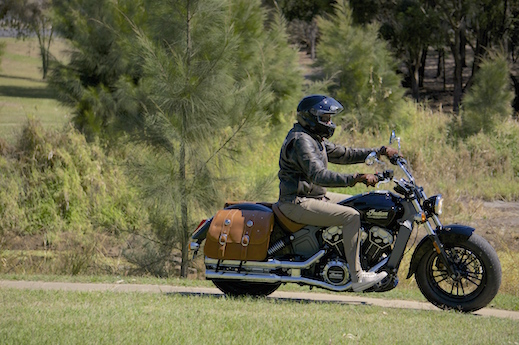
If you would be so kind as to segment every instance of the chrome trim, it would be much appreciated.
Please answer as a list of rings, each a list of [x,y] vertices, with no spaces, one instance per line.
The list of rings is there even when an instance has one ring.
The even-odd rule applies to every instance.
[[[220,245],[225,246],[227,241],[227,234],[224,233],[220,235],[219,240],[220,241],[218,241]]]
[[[307,268],[313,264],[323,257],[326,252],[325,250],[321,250],[315,254],[307,260],[303,262],[282,261],[271,259],[267,261],[250,261],[228,260],[221,260],[205,257],[205,264],[216,265],[220,267],[236,267],[249,268],[276,269],[280,268],[293,269],[303,269]]]
[[[351,281],[345,285],[339,286],[333,285],[325,282],[298,276],[282,276],[275,274],[253,274],[224,271],[217,271],[210,269],[206,269],[205,275],[207,279],[218,279],[239,280],[252,282],[287,283],[295,283],[309,285],[318,287],[332,291],[341,292],[351,290]],[[387,263],[388,258],[386,258],[369,270],[370,271],[377,271]],[[256,265],[251,267],[257,267]]]

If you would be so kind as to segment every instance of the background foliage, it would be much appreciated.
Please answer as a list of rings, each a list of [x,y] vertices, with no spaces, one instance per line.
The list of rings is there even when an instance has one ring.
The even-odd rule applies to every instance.
[[[501,41],[499,27],[494,27],[495,36],[485,42],[479,25],[494,23],[504,2],[486,3],[489,16],[483,16],[476,7],[458,8],[446,1],[424,7],[425,19],[437,24],[443,10],[454,9],[463,23],[470,13],[470,26],[466,30],[474,48],[483,45],[489,57],[474,49],[473,76],[465,85],[466,89],[460,113],[438,111],[405,96],[400,74],[419,69],[426,51],[448,48],[462,38],[461,32],[447,31],[455,36],[443,37],[444,29],[432,25],[439,35],[431,42],[405,40],[398,34],[398,17],[425,4],[421,1],[398,2],[398,9],[387,3],[378,10],[373,1],[311,2],[278,1],[279,9],[254,1],[178,1],[175,8],[167,1],[110,1],[52,1],[54,29],[65,39],[69,55],[54,62],[47,92],[37,95],[41,98],[57,95],[71,115],[73,125],[59,131],[45,130],[35,120],[28,121],[14,142],[2,141],[0,166],[3,176],[0,202],[2,243],[19,248],[25,239],[36,239],[38,248],[53,249],[70,240],[64,263],[76,275],[100,265],[93,258],[107,254],[100,243],[100,235],[110,236],[110,246],[130,263],[121,270],[158,275],[186,274],[187,260],[178,261],[179,251],[186,257],[187,236],[201,218],[210,216],[227,200],[277,200],[277,164],[280,144],[295,119],[293,110],[303,93],[326,93],[335,96],[347,108],[333,141],[351,146],[374,147],[385,144],[392,128],[404,139],[404,154],[409,158],[417,178],[427,190],[440,191],[447,197],[446,221],[470,218],[464,199],[519,199],[518,125],[512,114],[510,78],[516,46],[509,46],[504,54],[491,53]],[[313,81],[304,80],[297,49],[288,44],[287,27],[295,20],[309,21],[307,28],[318,29],[315,65],[312,70]],[[10,96],[4,104],[12,103],[14,94],[0,88],[1,97]],[[366,167],[338,167],[332,169],[353,172]],[[366,191],[360,186],[347,192],[351,194]],[[407,16],[409,28],[414,26],[413,16]],[[507,10],[514,11],[516,5],[513,0]],[[380,35],[387,29],[393,36]],[[26,75],[12,79],[32,79]],[[389,44],[380,37],[391,37]]]
[[[335,81],[336,87],[331,88],[332,95],[342,102],[346,109],[345,123],[351,125],[357,125],[361,129],[373,130],[393,123],[398,111],[402,104],[403,89],[400,85],[400,80],[396,73],[396,64],[384,41],[380,40],[377,34],[378,28],[375,24],[364,28],[353,25],[352,13],[347,1],[341,1],[335,7],[334,16],[318,17],[318,25],[322,35],[317,47],[318,55],[317,62],[323,69],[324,73]]]
[[[60,233],[65,232],[77,237],[93,233],[101,233],[119,236],[122,231],[146,227],[146,213],[137,198],[136,189],[128,185],[128,179],[119,164],[121,158],[108,153],[97,142],[87,143],[84,136],[70,126],[62,131],[46,130],[35,120],[28,120],[14,146],[2,140],[1,145],[0,170],[3,177],[0,190],[0,210],[3,215],[0,222],[0,234],[8,236],[44,235],[44,246],[54,247],[60,240]]]

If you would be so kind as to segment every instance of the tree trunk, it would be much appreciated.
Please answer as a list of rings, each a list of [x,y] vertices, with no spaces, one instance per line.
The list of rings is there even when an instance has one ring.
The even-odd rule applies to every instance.
[[[187,162],[186,157],[187,133],[187,124],[188,118],[187,113],[188,109],[183,109],[181,114],[182,118],[182,128],[180,154],[180,171],[181,215],[181,234],[180,238],[182,242],[181,245],[182,256],[181,267],[181,277],[186,278],[188,273],[188,265],[189,261],[188,252],[189,228],[188,200],[186,174],[186,166]],[[187,69],[185,86],[187,91],[189,89],[190,70],[191,54],[191,32],[190,21],[191,17],[190,6],[190,0],[187,0],[186,5],[187,10],[186,13],[186,69]]]
[[[42,66],[42,79],[46,79],[48,69],[48,65],[49,53],[47,47],[45,35],[45,32],[42,33],[39,31],[36,32],[39,47]]]
[[[444,49],[442,49],[444,48],[438,49],[437,70],[436,73],[436,78],[442,76],[443,66],[443,61]]]
[[[313,22],[308,23],[306,36],[307,34],[307,39],[310,43],[310,55],[312,60],[315,60],[316,54],[316,46],[318,30],[317,24],[315,20],[311,21]]]
[[[453,56],[455,64],[454,73],[454,84],[453,107],[453,111],[458,114],[459,110],[459,106],[461,101],[463,89],[462,85],[463,81],[462,79],[463,67],[463,62],[461,57],[461,53],[460,44],[461,46],[460,32],[458,29],[455,33],[454,43],[450,45]]]
[[[462,67],[467,67],[466,60],[466,48],[467,40],[465,32],[466,32],[465,26],[463,21],[462,27],[460,31],[460,48],[459,46],[460,52],[460,58],[462,65]]]
[[[410,61],[408,65],[409,75],[411,83],[412,96],[417,102],[419,99],[419,83],[418,79],[419,79],[418,67],[415,59],[414,61]]]
[[[421,59],[420,59],[419,78],[419,88],[423,88],[424,84],[425,74],[425,70],[426,62],[428,51],[428,47],[426,47],[422,49]]]
[[[186,191],[187,191],[186,170],[186,164],[185,139],[181,139],[184,141],[181,143],[180,156],[180,175],[181,211],[181,251],[182,257],[181,266],[181,270],[180,274],[183,278],[187,277],[189,258],[188,256],[189,226],[188,199]],[[183,120],[187,120],[186,119],[185,115]]]
[[[50,31],[47,36],[47,29],[46,31],[47,24],[44,17],[41,22],[37,22],[39,24],[32,28],[37,37],[40,50],[40,54],[42,65],[42,74],[43,74],[42,78],[46,79],[48,72],[50,61],[50,45],[52,40],[53,34],[53,28],[51,27]],[[41,24],[41,27],[37,26]]]

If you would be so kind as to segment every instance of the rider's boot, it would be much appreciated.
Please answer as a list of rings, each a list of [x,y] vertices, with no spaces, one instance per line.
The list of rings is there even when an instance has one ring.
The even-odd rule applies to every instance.
[[[378,273],[361,271],[362,272],[357,273],[357,277],[358,281],[356,283],[352,283],[352,287],[354,292],[360,292],[365,290],[371,287],[381,281],[387,276],[387,272],[382,272]]]

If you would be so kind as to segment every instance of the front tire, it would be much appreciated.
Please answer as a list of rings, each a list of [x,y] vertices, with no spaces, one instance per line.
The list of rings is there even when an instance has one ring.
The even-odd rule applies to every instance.
[[[501,283],[501,266],[496,252],[488,242],[477,234],[473,234],[464,241],[457,241],[451,236],[442,236],[442,243],[451,263],[459,272],[458,277],[450,277],[436,250],[432,249],[422,257],[417,267],[416,278],[418,286],[425,297],[433,304],[442,309],[453,309],[465,312],[472,312],[486,306],[496,295]]]
[[[212,281],[217,288],[227,295],[236,297],[241,296],[247,296],[260,297],[267,296],[277,290],[281,283],[268,283],[248,282],[236,280],[230,280],[214,279]]]

